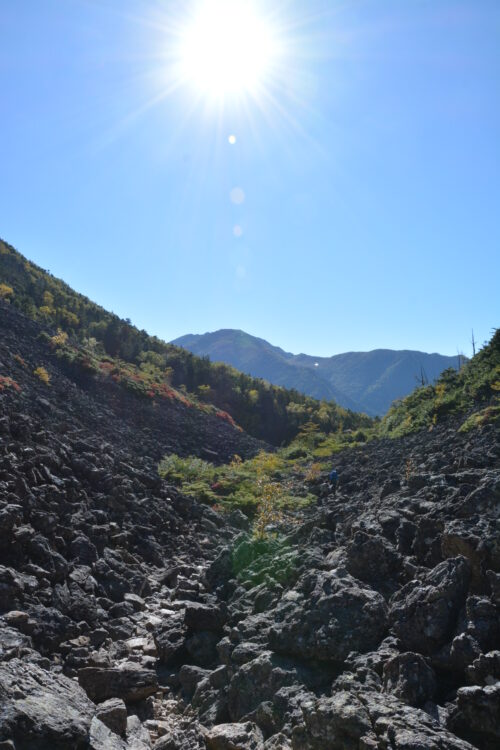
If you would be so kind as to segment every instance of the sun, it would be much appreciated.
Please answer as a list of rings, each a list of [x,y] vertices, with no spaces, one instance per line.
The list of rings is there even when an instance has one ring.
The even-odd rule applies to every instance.
[[[196,6],[194,13],[182,34],[180,49],[182,76],[184,80],[193,85],[203,94],[212,98],[222,98],[233,95],[256,94],[271,74],[273,61],[277,53],[277,41],[270,23],[259,11],[255,3],[248,0],[205,0]]]

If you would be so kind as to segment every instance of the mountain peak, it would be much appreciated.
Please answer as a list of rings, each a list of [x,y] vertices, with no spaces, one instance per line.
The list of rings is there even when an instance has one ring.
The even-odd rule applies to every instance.
[[[201,356],[207,356],[213,361],[222,361],[253,376],[264,378],[274,384],[294,389],[316,398],[337,401],[341,406],[372,415],[383,415],[394,400],[408,395],[422,378],[428,382],[433,382],[445,369],[457,366],[457,358],[434,353],[428,353],[412,350],[375,349],[367,352],[348,352],[328,357],[289,353],[265,340],[238,329],[227,328],[201,334],[190,334],[176,339],[173,343]]]

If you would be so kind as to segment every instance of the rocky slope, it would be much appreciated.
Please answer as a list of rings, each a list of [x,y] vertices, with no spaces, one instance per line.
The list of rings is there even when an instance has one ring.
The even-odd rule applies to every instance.
[[[175,404],[161,412],[112,386],[104,391],[91,383],[74,384],[37,337],[38,326],[2,305],[0,321],[0,501],[0,748],[32,749],[207,750],[413,750],[495,749],[500,744],[500,439],[494,426],[458,435],[453,423],[397,440],[381,440],[334,456],[341,480],[335,497],[320,480],[314,487],[319,504],[285,518],[275,536],[256,542],[245,533],[248,521],[238,511],[224,518],[161,482],[156,471],[157,458],[166,451],[211,453],[222,462],[235,452],[249,456],[261,446],[224,422]],[[32,375],[37,366],[44,366],[52,377],[48,386]]]

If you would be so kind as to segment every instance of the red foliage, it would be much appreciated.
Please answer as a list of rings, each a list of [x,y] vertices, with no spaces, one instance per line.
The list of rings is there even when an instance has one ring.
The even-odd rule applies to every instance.
[[[113,363],[109,362],[100,362],[99,364],[99,368],[104,374],[108,375],[114,370],[115,366]]]
[[[84,369],[92,371],[94,368],[92,362],[89,358],[85,356],[81,358],[80,363],[81,367]]]
[[[21,388],[17,382],[10,377],[6,376],[0,376],[0,391],[1,391],[8,387],[13,389],[17,392],[21,392]]]
[[[27,366],[26,362],[25,361],[19,354],[15,354],[14,357],[15,360],[22,366],[26,368]]]
[[[218,411],[217,411],[215,416],[218,418],[223,420],[227,422],[232,426],[235,427],[237,426],[234,420],[230,414],[225,411],[221,410],[220,410]]]

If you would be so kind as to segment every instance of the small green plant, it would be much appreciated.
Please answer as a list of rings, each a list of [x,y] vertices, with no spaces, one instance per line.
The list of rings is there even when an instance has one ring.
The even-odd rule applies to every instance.
[[[263,497],[269,495],[268,485],[281,488],[272,493],[280,512],[287,508],[303,507],[313,501],[313,497],[303,492],[300,496],[295,496],[294,490],[289,481],[292,476],[302,476],[306,470],[293,461],[284,458],[281,451],[270,453],[262,451],[254,457],[244,461],[236,454],[228,464],[217,466],[194,456],[183,458],[172,454],[165,457],[160,463],[158,468],[160,476],[180,487],[184,493],[206,503],[217,505],[218,509],[239,508],[252,517],[258,515]],[[262,513],[268,512],[262,507]]]

